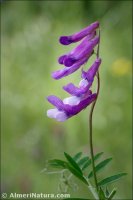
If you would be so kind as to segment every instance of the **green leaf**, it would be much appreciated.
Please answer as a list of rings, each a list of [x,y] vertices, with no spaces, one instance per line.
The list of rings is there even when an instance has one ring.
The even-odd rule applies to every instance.
[[[94,157],[94,160],[96,160],[101,157],[101,155],[105,152],[99,152],[101,153],[97,153]]]
[[[82,171],[86,169],[91,163],[91,159],[90,159],[88,160],[84,163],[84,164],[81,169],[82,169]]]
[[[98,184],[100,186],[108,184],[118,180],[119,179],[123,176],[127,175],[127,173],[119,173],[121,174],[117,174],[106,178],[100,181]]]
[[[84,164],[82,167],[82,171],[86,169],[86,168],[90,166],[91,162],[91,159],[88,159]],[[97,160],[99,157],[100,159],[100,157],[103,153],[104,152],[99,152],[101,153],[97,153],[94,157],[94,160]]]
[[[67,162],[62,160],[56,159],[52,159],[54,160],[48,160],[48,165],[52,167],[58,168],[62,168],[66,169],[66,164]]]
[[[108,197],[110,193],[107,186],[106,187],[105,192],[107,197]]]
[[[106,198],[104,194],[104,192],[100,186],[99,191],[99,195],[100,199],[105,200],[106,200]]]
[[[81,174],[82,174],[82,172],[80,168],[73,158],[68,154],[65,152],[64,153],[64,154],[69,163]]]
[[[81,157],[82,153],[83,152],[80,152],[76,154],[73,156],[73,158],[76,162],[80,157]]]
[[[74,168],[73,165],[65,161],[60,160],[56,159],[52,159],[54,160],[49,160],[48,163],[51,167],[59,168],[63,169],[67,169],[74,175],[87,185],[88,185],[88,183],[81,173],[76,169],[78,168]]]
[[[90,159],[88,158],[90,157],[86,156],[84,157],[80,160],[78,161],[78,165],[81,166],[87,161]]]
[[[67,163],[67,169],[74,175],[87,185],[88,185],[88,183],[81,173],[75,168],[71,165],[72,164]]]
[[[114,196],[116,193],[116,189],[113,189],[113,190],[108,197],[108,200],[111,200]]]
[[[112,159],[113,158],[109,158],[107,159],[106,159],[102,161],[98,164],[97,164],[95,168],[95,172],[97,172],[106,166]],[[93,171],[91,171],[88,176],[88,178],[91,178],[93,175]]]

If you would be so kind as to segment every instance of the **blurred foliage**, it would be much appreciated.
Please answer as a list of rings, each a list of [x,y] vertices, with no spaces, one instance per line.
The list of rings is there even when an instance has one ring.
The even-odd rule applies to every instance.
[[[58,43],[59,36],[73,33],[88,25],[94,21],[99,20],[101,24],[101,30],[102,34],[100,54],[103,62],[100,69],[101,79],[101,91],[94,115],[94,140],[95,152],[100,151],[107,152],[105,156],[111,155],[114,159],[111,169],[104,171],[103,175],[124,171],[129,174],[119,184],[114,185],[119,189],[115,199],[131,199],[131,105],[131,39],[132,35],[131,26],[131,1],[31,1],[1,1],[1,39],[1,95],[2,105],[1,110],[2,140],[2,191],[7,193],[14,192],[24,193],[29,192],[57,193],[58,178],[56,175],[47,177],[44,173],[40,173],[44,166],[46,160],[51,158],[58,157],[62,158],[64,150],[71,154],[81,150],[85,153],[89,152],[88,139],[88,108],[83,112],[64,123],[59,123],[46,117],[46,110],[52,106],[46,101],[46,96],[53,94],[57,95],[63,98],[68,95],[60,88],[70,81],[78,83],[80,76],[80,70],[75,74],[63,79],[59,81],[53,81],[49,74],[60,67],[57,62],[58,56],[69,50],[71,47],[65,48]],[[88,190],[84,188],[80,184],[80,189],[75,193],[80,196],[88,197]],[[73,197],[75,192],[70,191]],[[91,60],[87,65],[86,68],[90,65]]]

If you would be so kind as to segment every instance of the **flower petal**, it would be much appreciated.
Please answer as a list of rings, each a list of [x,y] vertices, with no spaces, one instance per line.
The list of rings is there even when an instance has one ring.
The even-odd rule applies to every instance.
[[[56,108],[54,109],[50,109],[47,111],[47,115],[49,118],[53,118],[57,120],[58,121],[62,121],[62,122],[66,120],[67,120],[68,117],[67,116],[65,112],[64,111],[60,111]]]
[[[63,62],[65,66],[69,67],[79,60],[84,58],[84,57],[88,56],[90,57],[92,53],[94,48],[99,42],[99,36],[97,36],[91,40],[87,42],[86,43],[84,46],[85,47],[75,49],[75,52],[74,50],[69,53],[64,59]]]
[[[70,83],[65,86],[63,86],[63,89],[68,92],[68,93],[72,95],[79,96],[87,92],[88,88],[88,87],[83,88],[79,88],[74,85],[75,84]]]
[[[59,42],[60,40],[60,43],[64,45],[68,45],[72,43],[80,41],[81,39],[95,31],[99,26],[99,22],[95,22],[93,23],[87,27],[76,33],[72,35],[68,36],[64,36],[60,37]]]
[[[68,117],[65,112],[61,111],[58,111],[56,114],[55,119],[58,121],[63,122],[67,120],[68,118]]]
[[[60,79],[73,73],[80,68],[80,66],[84,64],[86,61],[87,63],[87,61],[89,57],[85,57],[87,58],[84,58],[81,60],[75,63],[70,67],[68,67],[70,68],[66,67],[60,70],[58,70],[52,73],[52,77],[55,79]]]
[[[60,111],[62,112],[56,115],[56,111],[54,110],[52,114],[52,111],[49,111],[47,114],[51,117],[58,119],[56,120],[61,120],[61,116],[64,116],[63,120],[64,120],[66,116],[66,119],[72,117],[72,116],[77,114],[82,110],[84,109],[96,99],[97,94],[96,93],[89,95],[84,99],[79,102],[78,105],[74,105],[64,104],[62,100],[55,96],[50,96],[48,97],[48,101],[52,104]],[[65,114],[65,115],[61,113],[64,112]]]
[[[86,98],[81,101],[80,102],[79,104],[74,106],[70,106],[66,105],[65,107],[65,111],[69,117],[70,117],[77,114],[84,109],[95,100],[96,100],[97,94],[95,93],[91,95],[90,95]]]
[[[96,74],[101,63],[101,59],[99,58],[98,57],[92,65],[87,72],[83,71],[82,72],[82,77],[83,79],[87,79],[90,84],[92,84],[94,77]]]
[[[78,105],[80,102],[80,98],[76,96],[72,96],[72,97],[65,98],[63,101],[64,104],[73,105]]]
[[[88,46],[88,41],[92,39],[95,35],[97,33],[93,32],[92,34],[88,36],[76,47],[67,55],[64,55],[60,56],[58,60],[59,64],[63,64],[65,60],[69,55],[70,53],[72,55],[76,53],[77,55],[77,53],[82,51],[85,47],[87,44]],[[69,64],[69,60],[65,62],[67,62],[65,65],[68,67],[75,63],[75,59],[71,59]]]
[[[47,112],[47,116],[50,118],[55,118],[56,114],[58,111],[58,109],[56,108],[52,109],[49,109]]]
[[[58,62],[59,64],[63,64],[63,62],[67,55],[63,55],[59,57]]]
[[[88,84],[88,81],[86,79],[82,79],[79,83],[79,87],[81,88],[85,88]]]
[[[63,110],[64,108],[64,104],[62,100],[55,96],[53,95],[51,95],[47,97],[47,100],[53,105],[60,110]]]
[[[96,34],[96,32],[94,32],[92,33],[83,39],[81,43],[76,47],[72,50],[71,51],[69,54],[73,55],[78,52],[84,50],[85,46],[87,46],[89,41],[93,39]]]

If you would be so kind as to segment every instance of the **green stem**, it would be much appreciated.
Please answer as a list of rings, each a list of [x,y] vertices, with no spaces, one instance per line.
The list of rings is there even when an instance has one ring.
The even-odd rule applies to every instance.
[[[89,134],[90,138],[90,151],[92,163],[92,167],[94,179],[95,185],[97,192],[98,194],[99,192],[98,183],[96,174],[95,169],[94,155],[93,148],[93,138],[92,131],[93,133],[92,126],[92,121],[93,117],[92,119],[94,109],[95,107],[96,101],[97,101],[100,89],[100,79],[99,72],[97,72],[97,95],[96,99],[92,105],[90,112],[89,119],[89,130],[90,128],[89,132],[90,136]],[[99,42],[97,49],[97,58],[99,58],[100,41]],[[100,28],[99,30],[99,40],[100,38]]]
[[[99,191],[98,187],[98,183],[96,174],[95,169],[94,155],[93,148],[93,140],[92,131],[93,133],[92,126],[92,119],[93,113],[97,99],[99,94],[100,86],[100,81],[99,72],[97,72],[97,79],[98,83],[97,86],[98,84],[97,89],[97,95],[96,99],[92,105],[89,117],[89,126],[90,132],[89,130],[90,138],[90,151],[92,163],[92,167],[94,179],[95,185],[97,192]]]

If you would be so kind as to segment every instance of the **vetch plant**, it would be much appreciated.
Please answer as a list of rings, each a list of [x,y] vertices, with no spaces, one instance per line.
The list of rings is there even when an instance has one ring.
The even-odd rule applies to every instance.
[[[72,83],[68,83],[66,86],[62,86],[64,90],[71,95],[69,97],[62,100],[54,95],[48,96],[47,99],[55,108],[47,110],[47,115],[49,118],[53,118],[58,121],[63,122],[76,115],[83,110],[88,106],[91,105],[89,117],[89,138],[90,156],[82,156],[82,151],[71,157],[68,153],[64,153],[65,160],[54,159],[47,162],[47,173],[52,173],[49,169],[54,169],[52,168],[59,169],[53,173],[61,173],[63,182],[64,180],[66,192],[67,187],[71,185],[70,182],[72,175],[76,177],[86,185],[93,195],[94,199],[103,200],[111,200],[116,193],[116,189],[109,190],[107,185],[119,179],[127,173],[121,173],[107,177],[101,180],[98,179],[98,172],[106,166],[113,158],[108,158],[96,163],[103,154],[103,152],[98,153],[94,156],[93,148],[92,125],[93,113],[99,93],[100,87],[100,81],[99,70],[101,63],[101,59],[99,55],[100,43],[100,26],[99,22],[95,22],[78,32],[69,36],[61,36],[59,40],[61,44],[66,45],[70,45],[71,43],[75,43],[81,41],[79,45],[66,54],[59,57],[58,61],[63,67],[63,68],[52,73],[52,77],[55,79],[60,79],[69,75],[73,73],[77,70],[82,67],[81,75],[81,79],[78,86],[76,86]],[[97,56],[96,57],[92,65],[87,71],[84,71],[82,66],[84,65],[93,54]],[[97,85],[96,92],[93,92],[91,88],[93,83],[96,78],[97,80]],[[80,199],[78,198],[68,198],[71,199]],[[60,184],[60,189],[62,189],[61,186]]]

